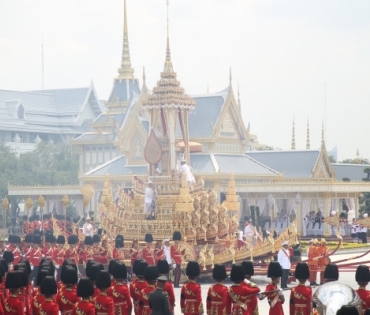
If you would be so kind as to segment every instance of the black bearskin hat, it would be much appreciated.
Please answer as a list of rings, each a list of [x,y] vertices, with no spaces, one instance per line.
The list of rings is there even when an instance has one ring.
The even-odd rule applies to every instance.
[[[125,264],[120,262],[117,262],[114,266],[113,274],[113,278],[116,279],[126,279],[127,277],[127,269]]]
[[[244,281],[245,277],[244,271],[241,265],[233,265],[230,274],[230,279],[232,282],[239,283],[243,281]]]
[[[103,230],[101,229],[103,228],[98,228],[97,233],[99,235],[101,235]]]
[[[200,269],[199,265],[197,261],[189,261],[186,268],[186,275],[189,277],[198,277],[200,273]]]
[[[157,265],[157,267],[159,274],[168,274],[169,272],[169,266],[167,261],[165,260],[158,260]]]
[[[56,243],[59,244],[64,245],[65,243],[65,236],[63,235],[59,235],[57,238]]]
[[[0,258],[0,263],[5,273],[9,272],[8,271],[8,266],[7,262],[3,257],[1,260]]]
[[[27,259],[23,258],[20,262],[24,264],[25,264],[28,274],[29,275],[30,275],[32,271],[31,268],[30,263]]]
[[[18,272],[20,275],[21,279],[21,283],[22,287],[26,287],[28,284],[28,273],[24,264],[22,264],[24,266],[20,266],[21,264],[19,264],[14,267],[14,271]]]
[[[115,246],[116,248],[120,248],[124,247],[124,237],[122,235],[118,234],[116,237],[115,242]]]
[[[72,236],[71,234],[68,238],[68,244],[73,245],[78,243],[78,236],[74,234]]]
[[[173,234],[173,240],[176,241],[181,241],[181,232],[177,231],[176,230]]]
[[[369,308],[365,311],[364,315],[370,315],[370,308]]]
[[[324,279],[332,280],[336,280],[336,282],[339,278],[339,273],[337,265],[333,263],[329,263],[326,267],[324,273]]]
[[[36,286],[41,286],[42,281],[45,277],[50,276],[51,276],[51,274],[50,269],[48,269],[42,268],[44,269],[40,269],[38,272],[36,280]]]
[[[282,276],[282,268],[280,264],[276,261],[271,261],[269,265],[267,275],[267,277],[272,278],[278,278]]]
[[[9,242],[13,243],[14,244],[20,244],[21,242],[21,240],[19,236],[17,235],[13,235],[9,236]]]
[[[73,267],[68,265],[64,267],[61,273],[61,281],[66,285],[70,285],[77,284],[78,280],[77,270]]]
[[[3,283],[3,277],[5,276],[5,272],[1,264],[0,265],[0,283]]]
[[[105,289],[110,287],[111,285],[111,279],[109,274],[108,271],[102,270],[98,272],[96,283],[96,287],[100,289]]]
[[[355,276],[356,282],[361,283],[366,283],[370,281],[370,272],[368,266],[364,265],[359,265],[357,268]]]
[[[309,279],[310,275],[310,271],[308,266],[307,263],[301,262],[299,262],[296,267],[295,270],[295,278],[301,280],[305,280]]]
[[[144,276],[145,269],[148,265],[147,262],[143,261],[140,261],[137,266],[136,269],[136,275],[139,276]]]
[[[355,306],[351,305],[344,305],[337,311],[336,315],[357,315],[359,314],[358,311]],[[366,315],[366,312],[365,313]]]
[[[158,270],[156,266],[147,266],[144,272],[144,277],[146,281],[152,281],[156,280],[159,276],[159,274]]]
[[[45,238],[45,242],[51,243],[55,243],[56,241],[56,239],[54,235],[50,234],[46,234]]]
[[[137,268],[140,262],[144,260],[138,259],[137,258],[134,262],[132,269],[133,273],[136,274],[137,274]]]
[[[55,278],[51,276],[47,276],[42,280],[41,287],[41,294],[46,295],[53,295],[57,293],[57,284]]]
[[[152,234],[148,233],[145,235],[145,242],[149,243],[153,242],[153,238]]]
[[[93,238],[90,236],[86,236],[84,242],[85,245],[93,245],[94,241],[93,243]]]
[[[36,234],[33,236],[33,244],[41,245],[41,236]]]
[[[31,234],[27,234],[25,237],[24,241],[27,243],[32,243],[33,241],[33,235]]]
[[[244,271],[246,277],[247,276],[253,276],[254,274],[254,267],[252,262],[250,261],[243,261],[241,264],[242,267]]]
[[[98,234],[94,234],[93,237],[93,243],[100,243],[101,240],[99,235]]]
[[[112,259],[109,261],[108,270],[109,274],[112,275],[113,275],[113,274],[115,267],[115,266],[119,260],[117,259]]]
[[[7,273],[5,285],[6,289],[17,289],[22,287],[21,276],[18,271],[12,271]]]
[[[226,269],[224,265],[216,264],[214,267],[212,274],[213,279],[217,281],[222,281],[226,279],[227,278]]]
[[[34,219],[37,220],[41,219],[40,218],[39,215],[34,215]]]
[[[86,270],[86,275],[92,282],[96,281],[98,273],[101,271],[101,267],[97,264],[93,264],[87,269]]]
[[[92,296],[94,293],[94,287],[90,279],[88,278],[83,278],[78,282],[77,289],[77,296],[81,297],[82,298],[86,298]]]
[[[14,258],[13,253],[10,251],[5,251],[3,254],[3,259],[8,263],[9,263],[13,262]]]

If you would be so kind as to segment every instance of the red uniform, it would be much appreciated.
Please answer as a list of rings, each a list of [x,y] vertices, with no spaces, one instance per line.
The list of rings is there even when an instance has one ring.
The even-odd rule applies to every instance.
[[[362,314],[364,314],[367,309],[370,308],[370,291],[366,290],[366,287],[361,287],[361,285],[357,291],[356,289],[357,294],[358,294],[362,301]]]
[[[56,257],[55,259],[56,254],[55,252],[52,244],[49,244],[42,248],[42,257],[49,259],[53,262],[56,261]]]
[[[59,315],[59,309],[58,304],[53,301],[54,300],[47,298],[49,299],[45,299],[45,300],[41,305],[39,312],[40,315]]]
[[[142,290],[147,287],[148,287],[148,283],[146,281],[137,279],[137,280],[131,283],[130,286],[130,291],[131,297],[133,301],[134,305],[134,309],[135,315],[142,315],[140,312],[139,306],[139,302],[141,290]]]
[[[42,224],[44,232],[45,231],[50,230],[52,229],[50,225],[50,221],[48,220],[44,220]]]
[[[33,222],[33,229],[36,230],[41,230],[41,222],[37,220],[36,220],[34,221]]]
[[[56,301],[58,305],[62,315],[68,315],[72,313],[73,308],[74,304],[80,301],[80,299],[77,295],[76,291],[72,288],[65,288],[61,290],[60,290],[56,298]]]
[[[82,253],[81,257],[82,257],[83,264],[86,265],[87,261],[92,260],[94,260],[94,250],[92,246],[85,245],[85,249]]]
[[[152,246],[148,246],[147,244],[147,246],[143,248],[142,253],[142,258],[147,262],[149,266],[151,266],[155,265],[154,250]]]
[[[94,245],[92,248],[92,254],[93,258],[97,263],[101,263],[100,248],[98,245]]]
[[[24,234],[29,234],[29,230],[28,229],[29,225],[29,221],[27,220],[23,222],[22,230]]]
[[[226,314],[237,315],[247,315],[249,314],[246,303],[248,302],[249,295],[258,293],[261,290],[257,287],[251,287],[244,282],[240,284],[235,284],[230,286],[227,298],[226,309]]]
[[[41,258],[42,260],[41,249],[36,245],[35,244],[36,248],[33,248],[31,252],[31,257],[30,262],[33,266],[38,267],[40,264]]]
[[[132,308],[132,303],[129,291],[129,289],[125,283],[120,281],[115,281],[112,286],[108,289],[107,293],[111,298],[112,296],[114,307],[114,314],[117,315],[126,315],[131,314]]]
[[[64,250],[63,245],[58,245],[58,248],[55,249],[55,257],[57,265],[62,266],[65,259],[65,248]]]
[[[131,267],[133,267],[134,263],[138,258],[139,254],[139,250],[134,248],[131,248],[129,252],[130,252],[130,255]]]
[[[65,252],[65,259],[69,259],[73,260],[73,261],[77,266],[78,262],[78,256],[77,251],[78,253],[78,249],[77,245],[70,245],[68,249]]]
[[[72,315],[95,315],[95,305],[89,301],[85,300],[84,300],[77,302],[73,307]]]
[[[250,315],[259,314],[258,307],[258,299],[257,295],[253,295],[248,298],[246,302],[247,306],[248,314]],[[247,283],[245,279],[244,284],[250,288],[256,288],[257,286],[257,285],[249,281]]]
[[[202,304],[201,288],[200,284],[199,284],[192,280],[189,280],[187,283],[182,286],[181,291],[181,299],[180,304],[182,313],[187,315],[200,314],[204,313],[203,302]]]
[[[5,303],[4,314],[7,315],[13,315],[15,314],[20,315],[24,315],[24,305],[22,301],[19,297],[14,295],[10,295],[6,300],[5,298]]]
[[[98,296],[94,297],[95,306],[96,312],[97,315],[112,315],[114,314],[113,299],[105,293],[100,293]]]
[[[26,259],[30,262],[33,254],[33,249],[31,245],[32,244],[26,243],[23,249],[24,257]]]
[[[150,307],[149,306],[149,294],[155,290],[157,288],[153,285],[147,285],[149,286],[141,290],[139,298],[139,313],[143,315],[150,315],[151,311]]]
[[[108,254],[108,250],[102,247],[98,250],[100,250],[100,254],[99,252],[100,258],[100,263],[104,265],[108,265],[109,259]]]
[[[304,285],[300,284],[299,285],[291,289],[290,300],[290,315],[310,315],[311,313],[311,309],[312,291],[311,287],[308,287]]]
[[[162,248],[155,248],[154,250],[155,264],[157,264],[158,260],[161,260],[165,258],[164,255],[164,249]]]
[[[21,252],[18,246],[14,244],[10,244],[8,250],[12,252],[14,257],[13,263],[12,261],[13,266],[17,265],[21,260],[22,259],[21,254]]]
[[[279,292],[274,292],[270,293],[266,293],[270,306],[269,315],[284,315],[282,304],[283,304],[284,300],[280,298]],[[278,288],[276,284],[272,283],[268,284],[265,291],[273,291],[278,290]]]
[[[178,288],[181,276],[181,272],[182,254],[182,249],[180,244],[176,244],[175,242],[175,244],[170,246],[170,250],[172,261],[173,259],[176,265],[174,272],[174,286]]]
[[[228,289],[225,285],[218,283],[216,284],[211,286],[208,291],[207,298],[206,306],[208,315],[222,315],[226,313],[226,308],[228,296]]]
[[[175,296],[173,286],[171,282],[167,281],[165,284],[164,290],[162,290],[168,294],[169,304],[170,310],[172,314],[174,314]]]
[[[45,300],[45,296],[43,295],[39,295],[37,290],[37,295],[34,296],[32,304],[32,311],[33,315],[39,315],[40,308],[42,304]]]
[[[113,259],[118,259],[123,262],[124,260],[124,252],[123,248],[114,248],[113,251]]]

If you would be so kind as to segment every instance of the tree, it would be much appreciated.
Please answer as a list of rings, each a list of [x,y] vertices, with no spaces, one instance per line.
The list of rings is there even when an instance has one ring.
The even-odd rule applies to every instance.
[[[369,165],[370,163],[368,159],[364,159],[360,158],[362,159],[345,159],[339,162],[339,163],[346,164],[360,164]]]
[[[365,171],[363,172],[367,174],[366,178],[363,178],[363,181],[370,181],[370,167],[365,168],[363,171]]]
[[[360,195],[359,200],[360,206],[361,204],[359,211],[361,214],[366,213],[370,214],[370,194],[369,192],[365,192]],[[362,179],[364,180],[362,181],[370,181],[370,168],[368,167],[364,169],[364,173],[368,174],[367,175],[367,177]]]
[[[331,155],[327,158],[329,158],[330,163],[336,163],[337,162],[333,156]]]

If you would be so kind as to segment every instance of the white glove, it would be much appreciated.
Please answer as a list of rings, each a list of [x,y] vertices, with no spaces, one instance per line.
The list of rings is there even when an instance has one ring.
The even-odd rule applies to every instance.
[[[281,287],[279,290],[279,294],[280,296],[284,296],[283,290]]]
[[[32,266],[31,264],[31,270],[35,269],[34,268],[33,264]]]
[[[42,254],[42,258],[46,257],[44,256],[46,255]]]
[[[176,264],[173,264],[173,268],[175,269],[176,268]]]
[[[257,296],[259,300],[263,300],[264,298],[265,297],[261,294],[258,294]]]
[[[54,266],[58,269],[59,269],[59,265],[57,264]]]

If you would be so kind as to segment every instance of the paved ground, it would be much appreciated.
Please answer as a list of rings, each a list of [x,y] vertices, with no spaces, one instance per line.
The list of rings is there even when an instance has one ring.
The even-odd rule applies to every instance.
[[[355,280],[355,272],[342,272],[340,275],[339,281],[345,283],[355,289],[357,289],[357,284]],[[263,291],[269,282],[269,278],[262,276],[257,276],[252,278],[252,281],[258,285]],[[332,257],[332,261],[340,260],[358,255],[359,251],[355,252],[342,252]],[[262,315],[268,314],[269,310],[269,305],[266,299],[259,302],[259,314]],[[180,303],[179,304],[180,294],[180,289],[176,288],[175,290],[176,302],[175,313],[176,315],[181,314]],[[284,293],[286,301],[284,305],[284,311],[285,315],[289,314],[289,299],[290,291],[285,291]],[[208,289],[211,284],[202,284],[202,293],[204,308]],[[370,260],[370,254],[362,259],[362,261],[366,260]],[[292,283],[289,287],[294,287],[297,283]],[[229,285],[230,283],[225,284]],[[353,261],[357,262],[356,260]],[[305,259],[305,257],[302,258]]]

